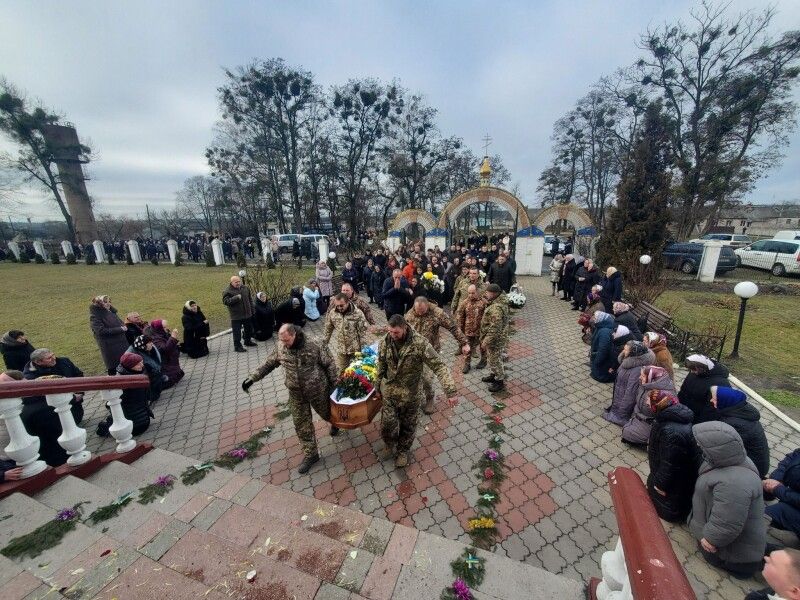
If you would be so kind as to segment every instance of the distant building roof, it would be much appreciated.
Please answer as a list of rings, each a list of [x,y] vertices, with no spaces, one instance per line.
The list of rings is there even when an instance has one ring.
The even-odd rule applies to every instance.
[[[726,219],[747,219],[753,221],[757,221],[784,218],[800,218],[800,203],[790,204],[762,205],[745,204],[730,208],[721,210],[717,220]]]

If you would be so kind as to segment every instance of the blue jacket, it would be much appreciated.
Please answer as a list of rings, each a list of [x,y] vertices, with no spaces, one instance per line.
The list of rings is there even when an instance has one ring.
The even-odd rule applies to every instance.
[[[612,336],[615,326],[614,320],[603,320],[595,326],[595,331],[593,335],[591,347],[591,375],[593,379],[602,382],[609,382],[615,380],[615,373],[609,373],[609,369],[616,369],[617,365],[614,347],[612,341]]]
[[[772,473],[770,478],[780,481],[782,485],[778,486],[774,492],[774,496],[780,500],[800,510],[800,449],[796,449],[784,457]]]
[[[320,313],[317,307],[317,300],[320,296],[319,290],[315,291],[304,286],[302,295],[305,302],[305,314],[308,319],[312,320],[316,320],[320,318]]]

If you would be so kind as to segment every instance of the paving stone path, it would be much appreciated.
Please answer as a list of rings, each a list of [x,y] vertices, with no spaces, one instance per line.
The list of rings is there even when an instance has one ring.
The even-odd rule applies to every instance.
[[[370,426],[330,438],[325,422],[315,421],[322,460],[305,476],[295,473],[302,456],[290,418],[280,418],[282,405],[288,398],[281,369],[258,383],[248,396],[240,390],[240,382],[263,361],[276,342],[275,338],[243,354],[234,353],[229,335],[211,341],[211,356],[195,361],[185,360],[186,377],[176,389],[165,392],[154,408],[158,419],[140,439],[188,457],[209,458],[227,450],[267,424],[277,423],[261,456],[243,465],[241,473],[297,492],[453,540],[469,542],[464,527],[477,497],[473,464],[487,445],[482,419],[490,410],[492,397],[480,379],[485,370],[461,375],[461,360],[454,357],[455,341],[445,333],[442,355],[453,368],[461,400],[451,408],[440,397],[433,417],[421,417],[411,463],[405,470],[395,470],[391,461],[381,462],[376,455],[382,447],[377,419]],[[508,391],[497,396],[506,403],[507,461],[514,468],[503,485],[504,502],[497,507],[502,518],[497,553],[583,582],[599,574],[601,553],[614,547],[617,527],[605,475],[616,466],[631,466],[645,478],[648,470],[646,453],[620,443],[620,429],[602,419],[601,412],[610,402],[612,387],[590,380],[586,346],[581,343],[575,315],[568,304],[550,296],[550,283],[544,278],[521,278],[529,299],[524,309],[512,312],[515,332],[509,348]],[[764,582],[738,581],[704,563],[686,527],[665,524],[678,557],[682,561],[699,598],[726,600],[739,597]],[[771,446],[773,464],[800,444],[800,434],[764,409],[761,417]],[[91,432],[104,411],[96,397],[87,401],[87,427]],[[113,443],[91,436],[91,450],[109,451]],[[305,328],[315,334],[322,333],[320,321]]]

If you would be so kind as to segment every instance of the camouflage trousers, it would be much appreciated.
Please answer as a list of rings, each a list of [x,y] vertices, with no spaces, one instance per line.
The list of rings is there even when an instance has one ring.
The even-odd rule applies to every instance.
[[[335,360],[338,370],[340,374],[345,370],[354,359],[356,354],[352,353],[346,354],[339,353],[335,353]]]
[[[413,444],[417,427],[420,404],[420,395],[418,390],[405,390],[399,393],[384,390],[381,414],[381,436],[387,447],[394,446],[397,452],[408,452]]]
[[[318,452],[313,422],[312,407],[316,413],[326,421],[330,421],[330,400],[323,390],[305,397],[300,390],[289,390],[289,399],[288,404],[292,417],[295,430],[302,447],[304,456],[308,457],[319,453]]]
[[[489,368],[496,380],[503,381],[505,380],[505,371],[502,356],[505,347],[506,346],[502,343],[487,345],[486,348],[486,356]]]
[[[486,361],[486,354],[480,347],[480,340],[478,335],[473,336],[467,336],[468,342],[471,348],[470,355],[465,357],[466,364],[470,364],[472,358],[477,358],[479,353],[480,361]]]

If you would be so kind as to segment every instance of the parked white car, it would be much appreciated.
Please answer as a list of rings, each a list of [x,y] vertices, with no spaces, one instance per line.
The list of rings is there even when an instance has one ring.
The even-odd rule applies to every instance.
[[[800,274],[800,240],[773,239],[758,241],[745,248],[740,248],[735,250],[740,265],[755,268],[769,270],[776,276],[782,276],[789,273]]]
[[[701,237],[690,240],[691,243],[695,243],[704,244],[706,241],[715,240],[721,241],[723,245],[730,246],[736,248],[745,247],[753,242],[750,236],[738,234],[714,233],[710,233]]]
[[[800,230],[783,230],[777,232],[773,237],[773,239],[792,240],[800,240]]]
[[[299,234],[287,233],[289,234],[283,234],[273,235],[272,239],[278,243],[278,249],[279,253],[292,253],[294,241],[297,240],[299,244],[301,235]]]

